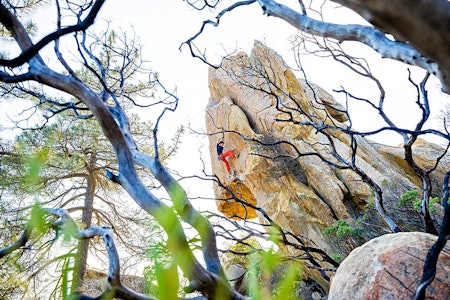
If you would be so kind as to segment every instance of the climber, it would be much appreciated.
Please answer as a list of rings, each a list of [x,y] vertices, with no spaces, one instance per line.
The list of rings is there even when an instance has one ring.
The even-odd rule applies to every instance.
[[[226,158],[229,156],[230,156],[233,158],[235,158],[236,156],[233,150],[226,151],[224,154],[224,141],[220,140],[218,144],[216,146],[217,150],[218,158],[225,163],[225,166],[228,172],[230,173],[231,169],[230,170],[230,166]]]

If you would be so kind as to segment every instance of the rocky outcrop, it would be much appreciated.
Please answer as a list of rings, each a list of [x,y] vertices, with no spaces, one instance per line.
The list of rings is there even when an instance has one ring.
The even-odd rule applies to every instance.
[[[332,154],[331,144],[344,161],[349,159],[352,150],[350,137],[341,131],[330,129],[323,135],[307,122],[330,126],[345,127],[348,120],[343,108],[331,95],[313,84],[297,78],[278,54],[256,41],[250,55],[242,53],[224,60],[222,68],[209,70],[210,100],[206,110],[206,121],[207,131],[210,136],[210,149],[213,171],[221,182],[215,186],[218,209],[229,218],[259,218],[263,222],[267,221],[250,206],[255,205],[261,208],[277,223],[283,228],[313,241],[314,245],[330,253],[346,254],[355,247],[375,237],[389,232],[389,228],[374,208],[374,192],[352,169],[335,167],[323,160],[342,165]],[[356,164],[375,182],[383,189],[383,203],[387,212],[403,231],[423,231],[422,218],[411,206],[398,206],[401,195],[414,189],[420,191],[421,181],[403,159],[404,153],[402,148],[383,145],[356,136],[354,141],[357,145]],[[439,157],[445,151],[440,147],[420,140],[414,148],[415,159],[423,166],[431,166],[435,158]],[[225,142],[225,146],[240,154],[239,158],[229,159],[233,172],[227,173],[222,161],[216,159],[216,143],[222,138]],[[339,220],[343,220],[351,227],[360,229],[357,234],[347,237],[332,238],[324,233],[325,229],[333,226]],[[441,165],[432,174],[434,196],[439,194],[444,172],[449,165],[449,159],[445,156]],[[231,199],[231,193],[241,200],[237,201]]]
[[[105,271],[91,268],[88,268],[85,275],[83,285],[79,292],[92,297],[97,297],[103,293],[107,289],[108,283],[108,275]],[[145,285],[144,278],[139,276],[121,274],[121,283],[125,286],[139,293],[144,293]]]
[[[412,299],[419,284],[426,255],[429,249],[438,238],[429,234],[417,232],[409,232],[407,233],[387,234],[372,240],[352,251],[339,267],[332,281],[328,299],[332,300],[351,299],[386,299],[407,300]],[[450,299],[450,245],[446,245],[440,254],[437,264],[435,279],[427,289],[427,299]]]

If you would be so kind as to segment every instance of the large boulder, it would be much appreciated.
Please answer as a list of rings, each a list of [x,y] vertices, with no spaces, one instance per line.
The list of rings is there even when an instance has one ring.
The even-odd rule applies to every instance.
[[[332,280],[328,300],[354,299],[375,300],[383,299],[408,300],[412,299],[419,284],[426,255],[429,249],[438,237],[429,234],[417,232],[387,234],[376,238],[353,250],[341,264]],[[447,243],[439,257],[437,265],[436,278],[427,289],[426,299],[450,299],[450,245]]]

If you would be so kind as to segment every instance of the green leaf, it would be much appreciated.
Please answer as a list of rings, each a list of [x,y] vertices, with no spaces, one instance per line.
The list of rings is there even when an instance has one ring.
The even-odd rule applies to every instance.
[[[27,170],[25,177],[25,181],[26,185],[32,192],[37,190],[40,179],[40,177],[44,164],[47,160],[49,152],[49,148],[45,147],[35,153],[26,160]]]
[[[177,212],[183,212],[183,209],[186,204],[186,196],[185,192],[182,187],[177,184],[174,184],[169,187],[169,193],[174,207]]]
[[[158,262],[155,267],[156,269],[156,276],[158,284],[158,298],[164,300],[169,300],[178,299],[177,293],[179,288],[179,284],[178,273],[177,265],[175,264],[164,265]]]
[[[266,251],[263,257],[262,264],[263,272],[267,273],[268,274],[272,273],[275,269],[276,265],[279,261],[279,259],[278,255],[275,254],[272,249],[268,249],[270,250]]]
[[[251,299],[262,299],[263,294],[263,290],[260,286],[259,282],[258,281],[259,273],[258,266],[260,259],[261,258],[257,255],[251,255],[249,258],[249,266],[250,266],[247,271],[247,276],[249,285],[248,286],[248,292]]]
[[[30,220],[29,223],[30,227],[35,230],[36,234],[39,236],[45,234],[45,233],[49,227],[46,222],[45,217],[47,214],[45,210],[43,210],[38,202],[36,202],[33,206],[31,212]]]
[[[63,245],[66,244],[70,244],[70,242],[73,236],[75,236],[76,233],[78,229],[75,223],[67,222],[66,222],[62,228],[60,230],[60,234],[62,235],[63,239],[62,241]]]
[[[302,275],[302,269],[299,264],[294,263],[289,266],[287,271],[283,274],[285,274],[282,279],[277,285],[278,289],[278,293],[276,295],[274,299],[276,300],[297,299],[296,294],[296,282]]]

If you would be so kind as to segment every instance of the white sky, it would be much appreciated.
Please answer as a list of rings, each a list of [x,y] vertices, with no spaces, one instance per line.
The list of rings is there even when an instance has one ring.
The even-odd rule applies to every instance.
[[[204,129],[205,108],[209,97],[207,67],[200,60],[192,58],[186,46],[179,50],[180,44],[196,33],[205,19],[213,19],[218,12],[211,13],[195,11],[183,2],[162,0],[147,1],[129,0],[126,5],[121,5],[122,1],[113,0],[107,2],[101,16],[107,19],[117,20],[126,24],[130,22],[144,45],[144,53],[151,61],[152,68],[160,73],[160,78],[167,87],[176,87],[180,102],[176,117],[168,116],[162,124],[162,129],[174,128],[174,119],[187,124],[200,131]],[[290,66],[295,68],[288,38],[292,35],[296,34],[297,30],[283,21],[272,17],[263,16],[260,7],[256,4],[233,11],[221,19],[219,28],[208,26],[198,44],[202,50],[206,47],[206,53],[212,57],[212,62],[218,62],[221,56],[229,52],[244,50],[249,53],[255,39],[260,40],[283,56]],[[378,54],[356,43],[343,43],[352,47],[354,53],[365,56],[375,63],[371,64],[372,71],[377,77],[382,78],[387,92],[387,110],[400,125],[414,125],[417,119],[410,117],[417,113],[413,91],[407,84],[407,71],[403,64],[390,60],[381,60]],[[339,89],[342,85],[361,96],[370,97],[374,92],[361,78],[355,77],[340,65],[313,58],[308,58],[303,61],[308,78],[330,92],[334,89]],[[202,167],[200,162],[198,149],[206,140],[199,140],[197,136],[186,135],[181,153],[172,160],[171,166],[184,175],[199,174]],[[354,22],[364,22],[359,17],[341,8],[327,10],[326,20],[339,23]],[[373,127],[378,116],[373,111],[368,118],[367,107],[352,106],[359,113],[353,116],[354,123],[365,129]],[[436,97],[430,91],[430,98],[435,107],[442,107],[442,103],[448,103],[449,97],[442,94]],[[413,68],[413,78],[417,81],[421,80],[424,71]],[[299,3],[293,0],[281,1],[295,9]],[[380,140],[392,143],[399,143],[399,139],[391,140],[389,135]],[[203,157],[209,165],[206,145],[203,149]],[[189,184],[184,184],[186,190],[199,189]],[[433,79],[432,85],[438,86],[437,80]]]
[[[195,11],[182,1],[152,1],[143,6],[142,1],[136,0],[127,1],[126,8],[117,0],[106,3],[105,10],[101,12],[103,17],[107,19],[113,18],[125,24],[130,21],[144,46],[144,54],[151,62],[151,67],[160,74],[160,80],[169,88],[176,88],[176,93],[180,100],[179,106],[176,113],[167,115],[161,125],[162,132],[168,129],[175,129],[174,121],[177,120],[199,131],[204,131],[205,109],[209,99],[208,78],[208,66],[191,56],[188,47],[184,46],[179,50],[180,45],[198,31],[204,20],[214,18],[217,13],[201,12]],[[261,10],[256,4],[222,18],[219,28],[208,26],[204,34],[199,40],[200,47],[208,47],[206,53],[212,57],[215,63],[219,62],[221,55],[239,50],[243,50],[249,53],[255,39],[263,40],[284,50],[289,47],[288,37],[297,31],[293,28],[279,20],[274,19],[268,23],[268,18],[262,15]],[[180,153],[171,160],[170,166],[182,175],[201,174],[202,166],[199,156],[199,148],[203,153],[203,158],[207,165],[207,172],[211,171],[207,144],[201,149],[202,144],[207,143],[207,139],[194,135],[190,135],[187,130]],[[181,182],[186,190],[194,196],[212,196],[212,184],[200,184],[199,180],[195,182]],[[283,33],[269,35],[273,32]],[[202,203],[201,208],[205,208]]]
[[[180,0],[126,0],[107,0],[95,25],[100,26],[106,24],[100,19],[111,20],[113,26],[128,30],[132,26],[136,35],[144,46],[143,51],[144,59],[149,60],[151,68],[160,74],[160,80],[169,90],[173,90],[180,100],[177,112],[166,115],[161,125],[162,138],[169,139],[178,124],[188,125],[201,132],[204,128],[205,110],[209,96],[207,72],[208,67],[199,60],[192,57],[185,45],[179,50],[180,45],[198,31],[204,20],[213,19],[218,12],[196,11]],[[219,27],[208,26],[198,43],[202,51],[206,47],[206,53],[217,63],[222,55],[241,50],[249,53],[255,39],[260,40],[283,56],[290,66],[295,68],[288,38],[298,31],[282,20],[271,17],[263,16],[259,5],[255,3],[250,6],[240,8],[225,15],[221,20]],[[372,72],[384,81],[388,94],[386,101],[389,111],[401,125],[412,125],[416,120],[412,117],[417,111],[414,105],[410,105],[416,98],[408,96],[412,89],[405,85],[407,74],[406,69],[402,64],[389,60],[380,60],[376,53],[356,43],[343,43],[349,45],[355,53],[366,56],[375,63],[371,64]],[[369,97],[374,92],[361,79],[353,77],[340,65],[318,59],[308,58],[303,61],[308,79],[330,92],[343,86],[360,95]],[[198,148],[208,140],[187,133],[179,154],[171,160],[170,166],[183,175],[199,174],[202,168]],[[327,11],[326,20],[341,23],[361,21],[355,14],[346,13],[346,9],[336,8]],[[377,117],[374,112],[368,117],[366,108],[354,106],[354,110],[359,113],[352,116],[355,124],[359,124],[360,128],[367,128],[373,125]],[[183,184],[187,191],[206,190],[210,196],[211,185],[201,185],[197,184]],[[435,98],[430,91],[430,99],[441,107],[443,103],[448,103],[450,97],[442,94]],[[298,0],[284,0],[283,3],[294,8],[298,8]],[[210,172],[207,145],[203,149],[203,158],[208,165],[207,171]],[[414,72],[415,80],[420,81],[423,71]],[[46,11],[46,19],[55,20],[49,16],[50,11]],[[42,36],[50,32],[43,30]],[[388,140],[393,144],[399,140]],[[434,85],[439,86],[434,78]],[[54,26],[46,30],[54,30]]]

